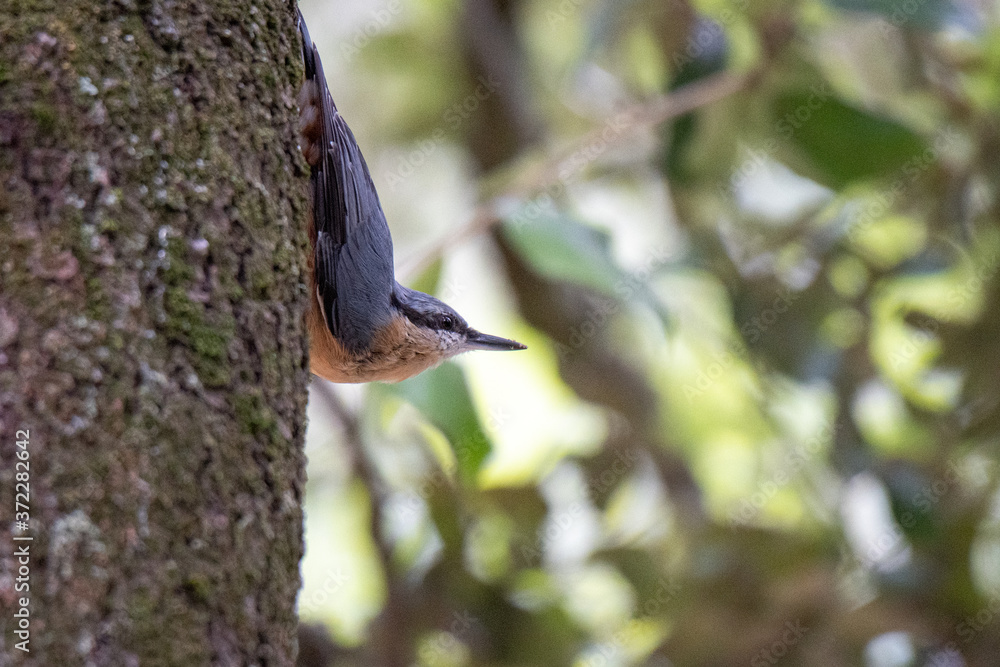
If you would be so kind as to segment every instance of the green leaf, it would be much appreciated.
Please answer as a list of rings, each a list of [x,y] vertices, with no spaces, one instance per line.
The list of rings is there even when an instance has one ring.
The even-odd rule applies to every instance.
[[[447,363],[441,366],[394,385],[383,385],[387,390],[410,403],[420,411],[425,418],[444,433],[455,455],[460,478],[467,483],[473,482],[484,460],[493,447],[481,426],[462,372],[455,364]]]
[[[615,287],[621,283],[623,276],[611,257],[609,236],[605,233],[580,223],[564,215],[543,213],[537,217],[516,216],[517,222],[506,221],[502,228],[503,235],[511,244],[519,255],[538,273],[552,279],[580,284],[611,296],[615,296]]]
[[[775,105],[776,115],[775,121],[778,132],[804,153],[819,173],[809,175],[826,185],[838,189],[854,181],[887,175],[901,169],[906,163],[920,158],[928,146],[919,136],[895,121],[855,108],[829,96],[822,84],[813,89],[779,97]]]

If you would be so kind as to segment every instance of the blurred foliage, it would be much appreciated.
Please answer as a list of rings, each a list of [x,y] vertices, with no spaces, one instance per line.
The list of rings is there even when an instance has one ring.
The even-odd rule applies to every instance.
[[[300,612],[309,625],[309,664],[458,666],[749,665],[988,666],[1000,656],[1000,308],[1000,8],[980,0],[447,0],[319,2],[303,4],[340,107],[366,152],[393,230],[398,265],[431,267],[401,278],[450,302],[477,328],[528,343],[528,352],[469,355],[397,386],[317,388],[311,406],[307,547]],[[700,86],[692,110],[649,125],[649,111]],[[721,76],[740,82],[719,95]]]

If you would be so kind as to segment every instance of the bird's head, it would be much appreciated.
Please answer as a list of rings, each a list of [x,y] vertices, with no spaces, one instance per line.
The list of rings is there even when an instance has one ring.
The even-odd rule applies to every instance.
[[[420,338],[428,343],[433,348],[427,352],[432,355],[440,355],[440,361],[468,351],[481,350],[503,351],[522,350],[527,346],[515,341],[482,333],[472,328],[468,324],[453,308],[436,298],[418,291],[407,288],[397,284],[394,294],[396,305],[404,316],[421,334]]]

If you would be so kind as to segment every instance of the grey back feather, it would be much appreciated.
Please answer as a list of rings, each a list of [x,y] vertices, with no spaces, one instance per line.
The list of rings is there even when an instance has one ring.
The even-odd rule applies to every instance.
[[[392,300],[394,285],[393,252],[390,232],[370,173],[352,132],[340,115],[329,91],[318,52],[312,43],[300,11],[299,28],[303,43],[303,57],[306,78],[317,85],[321,114],[321,139],[319,160],[312,169],[313,213],[317,236],[314,259],[318,294],[331,332],[351,352],[360,352],[368,348],[376,331],[390,322],[395,313]]]

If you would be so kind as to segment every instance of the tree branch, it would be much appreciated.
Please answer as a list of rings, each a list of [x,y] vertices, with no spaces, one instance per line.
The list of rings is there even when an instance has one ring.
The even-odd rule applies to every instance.
[[[454,233],[447,236],[420,256],[405,263],[401,274],[410,277],[418,275],[449,250],[486,231],[500,220],[503,209],[509,207],[510,199],[526,199],[566,181],[592,163],[596,158],[579,165],[575,164],[575,158],[590,147],[602,142],[608,146],[619,144],[638,130],[655,126],[717,102],[746,88],[760,76],[758,70],[741,74],[723,72],[687,85],[663,96],[627,107],[536,167],[506,168],[502,170],[528,174],[505,187],[502,191],[477,206],[469,220]],[[623,123],[623,129],[613,129]],[[529,157],[520,161],[526,163]]]
[[[402,587],[403,583],[396,575],[393,563],[393,546],[383,532],[383,528],[386,524],[384,508],[387,501],[384,483],[366,453],[358,418],[344,405],[327,381],[316,380],[315,389],[340,423],[344,432],[344,441],[352,453],[354,471],[364,484],[370,495],[371,502],[370,530],[384,575],[386,586],[386,600],[382,610],[372,627],[370,645],[377,656],[372,664],[378,667],[406,667],[411,663],[409,651],[411,644],[409,635],[408,606]]]

